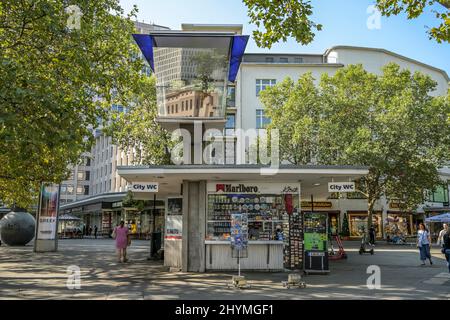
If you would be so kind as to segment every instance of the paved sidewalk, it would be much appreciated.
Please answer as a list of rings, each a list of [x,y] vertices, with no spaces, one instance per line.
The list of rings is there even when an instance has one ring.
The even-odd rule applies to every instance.
[[[252,287],[244,290],[228,289],[226,285],[232,274],[215,272],[201,273],[171,273],[159,262],[147,261],[149,241],[134,241],[129,251],[130,262],[125,264],[117,263],[112,239],[85,239],[81,240],[60,240],[59,251],[55,253],[37,254],[32,252],[32,246],[18,247],[0,246],[0,299],[168,299],[212,299],[216,300],[237,299],[432,299],[450,299],[450,275],[444,259],[438,248],[433,248],[434,266],[420,266],[417,249],[410,246],[393,246],[381,245],[376,247],[375,255],[358,255],[358,242],[347,242],[345,246],[349,256],[347,260],[330,261],[331,271],[329,275],[310,275],[306,277],[307,289],[285,289],[280,282],[287,279],[287,273],[244,272]],[[381,290],[369,290],[366,285],[368,275],[366,271],[369,265],[378,265],[381,269]],[[81,289],[71,290],[67,288],[67,268],[72,265],[79,266],[81,270]]]

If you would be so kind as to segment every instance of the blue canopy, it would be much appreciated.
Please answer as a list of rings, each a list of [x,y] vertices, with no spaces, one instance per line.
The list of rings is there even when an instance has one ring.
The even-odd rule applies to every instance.
[[[436,216],[430,217],[425,219],[426,222],[450,222],[450,212],[448,213],[444,213]]]
[[[235,35],[230,37],[232,41],[231,48],[229,66],[229,70],[228,79],[230,82],[234,82],[236,78],[245,50],[249,37],[245,35]],[[141,51],[148,62],[153,72],[155,71],[154,65],[154,61],[153,48],[157,46],[155,40],[155,36],[146,34],[133,34],[133,38],[134,38]]]

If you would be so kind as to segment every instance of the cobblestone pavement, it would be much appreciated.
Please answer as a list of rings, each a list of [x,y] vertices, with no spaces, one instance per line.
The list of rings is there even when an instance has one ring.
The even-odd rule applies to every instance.
[[[358,255],[358,242],[346,242],[345,246],[348,253],[348,260],[330,261],[330,275],[309,275],[305,277],[307,287],[303,289],[295,288],[287,289],[283,287],[281,282],[287,279],[287,273],[243,272],[251,285],[249,289],[228,289],[226,285],[233,273],[221,273],[217,272],[195,273],[170,272],[159,262],[147,261],[149,241],[134,241],[129,251],[130,262],[125,264],[116,262],[113,240],[107,239],[84,239],[82,240],[59,240],[59,252],[35,254],[31,245],[16,247],[0,246],[0,299],[171,299],[212,299],[216,300],[237,299],[425,299],[450,299],[450,275],[443,256],[438,248],[433,248],[434,266],[420,266],[417,249],[410,246],[378,245],[374,255]],[[369,275],[366,271],[369,265],[378,265],[381,270],[381,289],[369,290],[366,284]],[[81,269],[81,289],[67,289],[67,268],[74,265]]]

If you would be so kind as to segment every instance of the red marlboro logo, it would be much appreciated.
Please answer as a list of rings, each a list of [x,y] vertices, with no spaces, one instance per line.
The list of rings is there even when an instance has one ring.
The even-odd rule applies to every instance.
[[[216,184],[216,192],[220,191],[224,192],[225,190],[225,184]]]

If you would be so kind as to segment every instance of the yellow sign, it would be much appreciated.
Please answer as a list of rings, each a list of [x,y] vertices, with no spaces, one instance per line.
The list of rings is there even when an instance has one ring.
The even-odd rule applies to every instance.
[[[332,203],[330,202],[313,202],[314,208],[330,208],[332,207]],[[311,208],[311,201],[302,201],[301,203],[301,207],[304,208]]]

